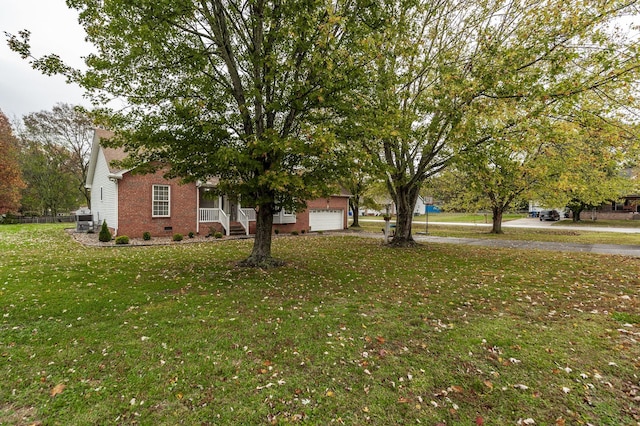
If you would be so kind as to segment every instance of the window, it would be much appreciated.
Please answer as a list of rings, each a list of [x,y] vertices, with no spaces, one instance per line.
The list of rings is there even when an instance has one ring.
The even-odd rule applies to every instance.
[[[167,185],[153,185],[152,213],[152,217],[170,217],[170,187]]]

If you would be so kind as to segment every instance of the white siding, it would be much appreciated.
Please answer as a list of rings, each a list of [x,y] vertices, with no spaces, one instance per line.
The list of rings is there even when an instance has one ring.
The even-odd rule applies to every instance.
[[[296,215],[293,213],[286,214],[284,210],[281,210],[281,211],[273,215],[273,223],[276,224],[291,224],[296,223],[297,219]]]
[[[110,171],[102,149],[100,146],[91,188],[91,209],[94,221],[96,225],[101,224],[103,220],[107,220],[107,225],[117,231],[118,227],[118,210],[117,183],[109,179]]]

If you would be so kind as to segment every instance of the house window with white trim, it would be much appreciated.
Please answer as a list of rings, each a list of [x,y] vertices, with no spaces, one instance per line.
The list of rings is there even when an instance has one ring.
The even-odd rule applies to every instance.
[[[170,217],[170,186],[166,185],[153,185],[152,212],[152,217]]]

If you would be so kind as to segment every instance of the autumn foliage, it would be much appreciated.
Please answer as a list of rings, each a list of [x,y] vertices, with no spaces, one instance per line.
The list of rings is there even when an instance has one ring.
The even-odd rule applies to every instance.
[[[0,110],[0,214],[17,210],[20,206],[21,190],[25,185],[22,179],[18,161],[18,156],[17,139],[14,137],[10,123],[6,116]]]

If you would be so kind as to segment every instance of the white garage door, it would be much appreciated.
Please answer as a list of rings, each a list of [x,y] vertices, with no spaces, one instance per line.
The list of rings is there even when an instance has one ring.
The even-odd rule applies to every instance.
[[[337,209],[331,210],[310,210],[309,215],[309,222],[311,231],[339,230],[343,229],[343,220],[344,214],[343,210]]]

